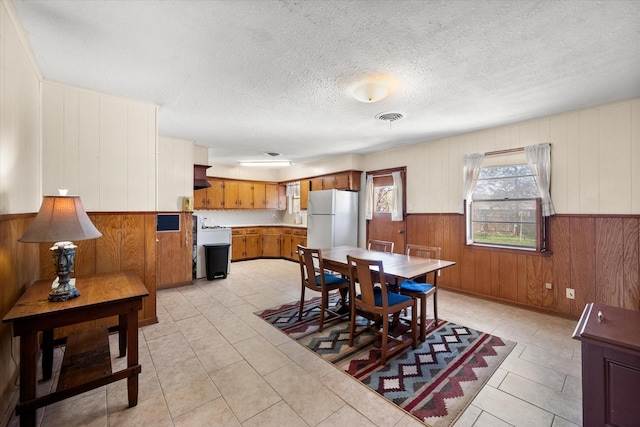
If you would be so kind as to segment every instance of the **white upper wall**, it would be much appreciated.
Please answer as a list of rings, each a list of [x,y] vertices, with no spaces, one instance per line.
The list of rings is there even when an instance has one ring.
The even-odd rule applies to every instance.
[[[551,190],[555,210],[559,214],[640,214],[640,99],[626,101],[537,119],[429,142],[395,150],[376,153],[364,156],[364,170],[368,171],[403,166],[407,166],[407,213],[440,213],[459,212],[462,205],[462,179],[463,155],[471,153],[492,151],[550,142],[552,163]]]
[[[193,173],[194,157],[194,145],[192,141],[162,136],[158,136],[158,211],[181,211],[183,208],[183,201],[186,196],[193,197],[194,171]]]
[[[40,86],[41,72],[34,58],[21,25],[11,3],[3,1],[0,5],[0,186],[0,214],[7,214],[37,212],[42,200],[41,196],[40,105]]]
[[[42,149],[43,155],[42,176],[42,190],[45,195],[57,194],[57,188],[67,188],[70,194],[80,195],[86,211],[156,211],[157,106],[151,104],[46,81],[42,81]]]

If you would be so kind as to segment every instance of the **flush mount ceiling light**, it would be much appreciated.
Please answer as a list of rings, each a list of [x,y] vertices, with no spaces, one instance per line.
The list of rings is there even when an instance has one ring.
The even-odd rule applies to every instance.
[[[273,158],[277,157],[281,155],[281,153],[275,152],[264,152],[263,154],[266,156]]]
[[[239,161],[240,166],[255,167],[287,167],[292,165],[292,162],[287,160],[279,160],[275,161],[271,160],[267,160],[263,161]]]
[[[353,97],[360,102],[369,103],[377,102],[385,98],[397,88],[397,83],[394,78],[387,76],[374,76],[365,79],[355,84],[350,87],[350,92]]]

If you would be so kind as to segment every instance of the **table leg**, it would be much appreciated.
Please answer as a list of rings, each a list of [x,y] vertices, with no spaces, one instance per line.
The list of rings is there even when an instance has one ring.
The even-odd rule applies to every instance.
[[[132,367],[138,364],[138,315],[136,311],[131,311],[126,315],[127,333],[126,332],[128,351],[127,355],[127,366]],[[138,375],[137,373],[127,378],[128,394],[128,399],[129,407],[137,406],[138,394]]]
[[[42,353],[42,368],[43,382],[52,379],[53,355],[53,336],[54,338],[53,330],[49,329],[43,331]]]
[[[125,357],[127,350],[127,315],[122,313],[119,317],[119,327],[118,331],[119,339],[119,357]]]
[[[20,403],[27,402],[36,397],[36,386],[37,356],[37,332],[30,332],[20,336]],[[20,417],[20,423],[21,427],[35,427],[36,423],[36,410],[23,413]]]

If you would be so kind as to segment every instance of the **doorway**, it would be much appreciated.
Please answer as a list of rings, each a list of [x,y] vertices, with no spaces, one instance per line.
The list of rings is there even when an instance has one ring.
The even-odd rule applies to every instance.
[[[367,178],[372,175],[373,179],[373,200],[372,219],[367,221],[367,240],[371,239],[389,241],[394,242],[394,253],[404,253],[406,244],[406,167],[401,168],[387,169],[367,172]],[[402,221],[391,221],[391,193],[393,189],[393,172],[400,172],[402,185]]]

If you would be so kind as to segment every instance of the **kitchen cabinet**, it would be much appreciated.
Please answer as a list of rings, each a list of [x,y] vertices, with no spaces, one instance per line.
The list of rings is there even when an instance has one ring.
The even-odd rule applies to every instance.
[[[259,228],[242,228],[238,229],[234,228],[232,231],[232,261],[247,259],[258,258],[262,255],[261,244],[261,234]]]
[[[308,199],[308,194],[310,190],[310,181],[305,179],[300,181],[300,208],[301,210],[305,210],[307,209]]]
[[[213,179],[206,180],[211,184],[211,187],[202,189],[194,190],[194,209],[198,210],[207,209],[223,209],[225,204],[224,192],[225,188],[225,183],[223,180]]]
[[[263,257],[276,258],[280,257],[281,251],[281,234],[271,230],[263,230],[261,246],[262,251],[261,256]]]
[[[254,202],[253,201],[253,183],[245,181],[225,181],[224,186],[224,207],[227,209],[253,209]]]
[[[323,185],[323,181],[324,179],[321,175],[320,177],[316,177],[309,179],[310,191],[315,191],[322,190],[324,189]]]
[[[292,255],[292,229],[287,228],[282,231],[281,238],[282,242],[281,247],[281,253],[280,255],[282,258],[291,259]]]
[[[306,229],[288,228],[283,231],[282,237],[283,243],[282,242],[281,256],[284,258],[289,259],[294,261],[298,261],[297,248],[298,245],[306,246]]]
[[[265,191],[263,209],[275,209],[282,210],[286,209],[286,200],[285,189],[284,185],[277,184],[273,183],[264,183]],[[285,199],[281,201],[281,197]],[[254,195],[255,198],[255,192]]]
[[[360,182],[361,172],[357,171],[347,171],[329,175],[324,176],[323,183],[323,189],[336,189],[341,190],[360,191]]]
[[[253,204],[252,209],[266,209],[266,184],[263,182],[253,182]]]

